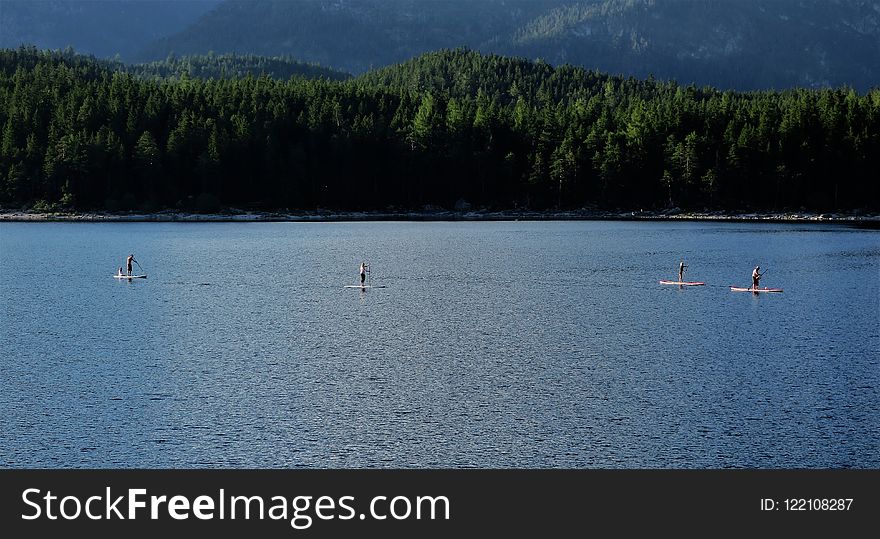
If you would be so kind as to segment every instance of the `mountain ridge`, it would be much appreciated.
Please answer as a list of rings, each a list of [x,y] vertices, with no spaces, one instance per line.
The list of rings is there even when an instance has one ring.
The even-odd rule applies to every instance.
[[[478,2],[395,0],[302,0],[298,2],[226,0],[184,31],[162,39],[142,52],[140,60],[159,59],[168,54],[203,54],[209,51],[285,55],[358,74],[438,49],[466,47],[487,53],[546,60],[555,65],[568,63],[615,74],[644,78],[650,75],[683,83],[741,90],[851,86],[863,91],[877,84],[880,75],[880,4],[866,0],[780,0],[771,3],[747,2],[733,4],[719,0],[660,2],[653,0],[485,0]]]
[[[653,75],[656,79],[745,91],[749,90],[851,86],[863,92],[880,82],[880,4],[874,0],[777,0],[773,2],[708,0],[481,0],[183,0],[169,3],[142,0],[3,0],[0,4],[0,48],[31,44],[39,48],[61,49],[71,46],[74,50],[133,63],[158,62],[170,57],[234,54],[285,58],[355,74],[398,63],[431,51],[464,47],[486,53],[545,60],[554,65],[570,64],[609,73],[644,78]]]

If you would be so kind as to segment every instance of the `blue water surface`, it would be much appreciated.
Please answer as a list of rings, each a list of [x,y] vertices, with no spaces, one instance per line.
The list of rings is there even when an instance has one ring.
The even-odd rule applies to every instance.
[[[880,468],[880,233],[846,226],[734,223],[608,222],[367,222],[359,223],[1,223],[0,236],[0,467],[225,467],[810,468]],[[782,294],[734,293],[728,285],[748,286],[756,263],[768,271],[761,284],[785,289]],[[110,277],[132,251],[149,278],[128,283]],[[685,277],[708,285],[685,289],[657,284],[659,279],[674,279],[681,259],[691,266]],[[352,289],[362,259],[371,264],[370,282],[387,288]]]

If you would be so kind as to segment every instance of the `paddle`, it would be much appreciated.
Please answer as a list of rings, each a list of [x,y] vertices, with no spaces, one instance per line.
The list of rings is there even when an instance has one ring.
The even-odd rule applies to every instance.
[[[137,260],[133,258],[132,260],[136,263],[140,271],[144,274],[146,274],[145,273],[142,267]]]

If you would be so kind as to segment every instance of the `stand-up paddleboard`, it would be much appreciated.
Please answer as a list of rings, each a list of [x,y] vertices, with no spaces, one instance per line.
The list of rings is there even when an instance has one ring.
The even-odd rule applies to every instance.
[[[665,285],[691,286],[702,286],[706,284],[703,282],[686,282],[678,281],[660,280],[659,283]]]
[[[742,292],[746,292],[761,293],[768,292],[779,293],[783,292],[783,289],[775,288],[757,288],[757,289],[749,287],[738,287],[730,286],[730,291]]]
[[[145,278],[148,276],[146,275],[120,275],[116,274],[116,275],[111,276],[118,279],[136,279]]]
[[[380,288],[386,288],[386,286],[384,285],[345,285],[345,288],[356,288],[361,289]]]

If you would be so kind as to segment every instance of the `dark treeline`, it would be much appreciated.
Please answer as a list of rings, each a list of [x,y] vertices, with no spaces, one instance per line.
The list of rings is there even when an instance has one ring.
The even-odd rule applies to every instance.
[[[242,78],[249,75],[257,77],[263,75],[279,79],[287,79],[291,77],[324,78],[331,80],[344,80],[350,78],[350,74],[322,67],[318,65],[299,62],[287,57],[267,57],[251,55],[223,54],[224,55],[209,54],[182,57],[170,56],[165,60],[126,66],[121,64],[119,68],[143,77],[168,78],[181,78],[185,77],[206,79],[233,78]]]
[[[549,209],[586,206],[653,209],[675,206],[686,209],[820,210],[877,208],[880,200],[880,89],[861,94],[849,89],[738,93],[613,77],[573,67],[558,67],[460,50],[434,53],[348,81],[258,78],[216,79],[145,79],[81,57],[24,49],[0,51],[0,203],[47,209],[155,210],[165,208],[212,211],[224,206],[270,209],[356,209],[419,208],[427,204],[448,207],[463,199],[477,207]]]

